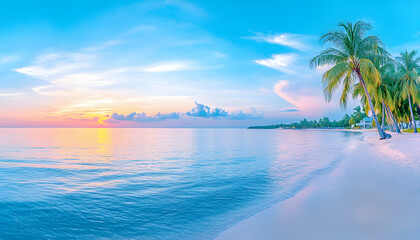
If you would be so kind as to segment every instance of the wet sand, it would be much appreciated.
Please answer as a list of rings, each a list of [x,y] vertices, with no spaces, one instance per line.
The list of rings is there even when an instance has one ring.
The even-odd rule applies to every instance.
[[[339,166],[329,174],[317,179],[293,197],[272,206],[250,217],[221,233],[217,239],[221,240],[228,239],[267,239],[285,239],[289,240],[298,239],[321,239],[325,240],[334,239],[382,239],[420,239],[420,135],[408,134],[393,134],[391,139],[379,141],[376,132],[365,132],[364,140],[352,146]]]

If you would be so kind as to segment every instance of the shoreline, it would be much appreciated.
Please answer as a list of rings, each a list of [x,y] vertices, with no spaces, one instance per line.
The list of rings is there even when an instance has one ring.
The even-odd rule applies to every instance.
[[[417,203],[420,202],[420,183],[418,183],[418,177],[420,173],[420,163],[416,159],[420,152],[417,148],[420,144],[420,136],[409,134],[393,134],[393,138],[379,141],[376,137],[375,131],[364,131],[364,140],[355,146],[349,146],[349,152],[337,168],[328,174],[316,179],[294,196],[255,214],[221,233],[216,239],[220,240],[229,239],[269,239],[396,239],[417,239],[420,234],[420,208]]]

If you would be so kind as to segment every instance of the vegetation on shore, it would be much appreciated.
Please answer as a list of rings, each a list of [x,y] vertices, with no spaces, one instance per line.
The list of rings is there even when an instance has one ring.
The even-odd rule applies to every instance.
[[[370,111],[381,140],[392,136],[384,132],[384,122],[388,122],[392,131],[400,132],[399,123],[407,122],[413,125],[413,131],[417,132],[415,124],[419,114],[412,109],[419,109],[420,100],[419,81],[420,61],[416,51],[404,51],[394,60],[377,36],[367,35],[368,31],[372,29],[371,25],[361,21],[354,23],[339,24],[337,29],[327,33],[320,38],[322,42],[331,46],[322,51],[310,61],[310,67],[315,68],[331,66],[322,76],[322,81],[324,88],[324,96],[327,101],[331,101],[333,92],[338,89],[343,89],[340,98],[340,105],[345,109],[349,95],[356,99],[360,99],[365,109]],[[380,124],[377,113],[382,116],[382,124]]]
[[[414,133],[414,129],[404,129],[403,132],[406,133]],[[418,130],[415,132],[419,132],[420,130],[420,128],[415,129]]]
[[[332,121],[327,117],[320,118],[317,122],[316,120],[308,121],[306,118],[298,122],[287,124],[279,124],[263,126],[252,126],[247,129],[276,129],[280,128],[293,129],[297,129],[320,128],[349,128],[357,122],[360,122],[363,118],[367,117],[367,114],[361,110],[361,106],[354,108],[354,112],[353,112],[350,117],[347,113],[341,120],[337,121],[336,120]]]

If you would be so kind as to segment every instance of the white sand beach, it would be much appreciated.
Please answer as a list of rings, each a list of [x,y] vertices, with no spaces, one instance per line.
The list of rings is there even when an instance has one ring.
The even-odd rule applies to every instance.
[[[219,235],[218,240],[233,239],[249,240],[254,239],[285,239],[289,240],[298,239],[320,239],[324,240],[349,239],[379,239],[383,240],[392,239],[419,239],[420,231],[420,135],[408,134],[392,134],[392,139],[379,141],[376,132],[364,132],[365,138],[358,144],[350,148],[349,152],[338,167],[330,173],[317,179],[293,197],[272,206],[236,224]]]

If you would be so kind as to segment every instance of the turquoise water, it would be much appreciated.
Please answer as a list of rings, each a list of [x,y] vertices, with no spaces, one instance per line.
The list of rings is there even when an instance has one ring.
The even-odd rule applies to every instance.
[[[0,129],[0,239],[212,239],[222,231],[239,221],[275,203],[292,196],[315,178],[330,171],[340,163],[341,157],[351,145],[361,140],[359,134],[351,132],[304,130],[190,129]]]

